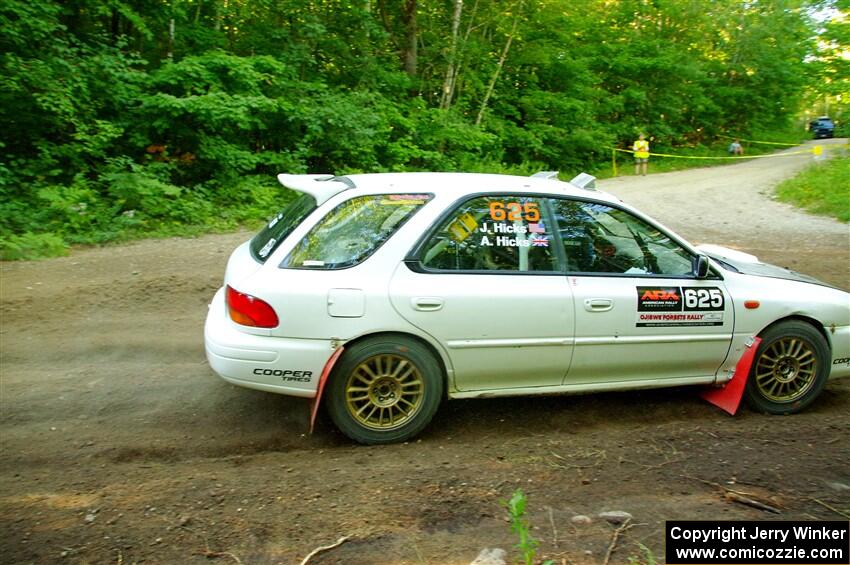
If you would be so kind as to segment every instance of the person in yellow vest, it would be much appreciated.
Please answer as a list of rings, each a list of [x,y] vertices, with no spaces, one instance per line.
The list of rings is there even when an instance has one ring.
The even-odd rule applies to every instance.
[[[647,174],[648,162],[650,151],[649,141],[645,140],[645,136],[642,132],[633,145],[633,149],[635,162],[635,175],[641,174],[645,176]]]

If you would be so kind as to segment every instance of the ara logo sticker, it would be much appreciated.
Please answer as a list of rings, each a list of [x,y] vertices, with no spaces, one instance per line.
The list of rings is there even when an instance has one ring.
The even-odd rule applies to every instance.
[[[717,287],[636,287],[638,304],[636,322],[637,327],[703,326],[723,326],[725,299],[722,290]]]
[[[679,287],[637,287],[638,299],[638,312],[657,311],[682,311],[681,291]]]

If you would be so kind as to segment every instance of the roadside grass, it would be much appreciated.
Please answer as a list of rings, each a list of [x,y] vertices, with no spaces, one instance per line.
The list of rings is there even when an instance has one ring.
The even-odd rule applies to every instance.
[[[243,229],[256,230],[295,196],[294,192],[281,186],[273,176],[269,178],[257,175],[246,179],[229,188],[197,194],[186,191],[177,197],[158,193],[144,193],[142,198],[135,198],[132,209],[124,211],[92,197],[78,202],[80,191],[64,193],[60,191],[51,199],[46,201],[41,212],[44,218],[45,230],[10,233],[0,226],[0,260],[31,260],[66,255],[72,246],[96,246],[118,244],[134,240],[176,237],[196,237],[212,233],[229,233]]]
[[[33,260],[64,256],[74,247],[84,247],[118,245],[132,241],[147,239],[162,239],[174,237],[194,238],[209,234],[220,233],[231,233],[242,229],[257,230],[268,218],[286,204],[282,204],[276,207],[269,208],[268,213],[249,218],[234,220],[223,217],[211,219],[204,223],[181,223],[162,224],[151,227],[134,227],[106,232],[94,232],[80,236],[63,236],[50,232],[38,233],[26,232],[22,234],[0,234],[0,261]]]
[[[778,200],[792,204],[815,214],[830,216],[846,223],[850,222],[850,156],[838,156],[829,160],[812,164],[794,177],[786,180],[778,185],[775,192]]]
[[[38,259],[67,255],[67,245],[61,236],[51,233],[36,234],[29,232],[21,234],[9,234],[5,236],[0,236],[0,260],[15,260]]]

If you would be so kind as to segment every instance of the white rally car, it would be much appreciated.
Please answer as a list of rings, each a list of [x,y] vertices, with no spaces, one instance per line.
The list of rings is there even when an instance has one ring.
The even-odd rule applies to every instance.
[[[592,189],[592,177],[581,175],[568,184],[545,172],[530,177],[445,173],[389,173],[335,177],[327,175],[279,175],[279,181],[299,195],[251,240],[237,248],[228,261],[224,283],[213,299],[205,326],[206,353],[211,367],[229,383],[261,390],[322,400],[335,424],[349,437],[364,444],[402,441],[420,432],[434,416],[442,399],[563,393],[728,383],[750,344],[759,337],[744,394],[750,405],[761,412],[784,414],[799,411],[814,400],[830,377],[850,376],[850,295],[809,277],[761,262],[751,255],[713,246],[695,247],[650,218],[612,196]]]

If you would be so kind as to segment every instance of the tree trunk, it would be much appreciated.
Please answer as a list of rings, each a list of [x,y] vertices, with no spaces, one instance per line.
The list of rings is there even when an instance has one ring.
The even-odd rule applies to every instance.
[[[450,106],[451,101],[460,98],[461,94],[460,92],[459,81],[461,70],[466,62],[465,46],[468,44],[469,38],[473,30],[476,26],[474,26],[479,0],[475,0],[469,13],[467,27],[462,39],[458,44],[454,64],[453,72],[450,83],[450,89],[447,98]]]
[[[513,23],[512,28],[500,57],[495,71],[491,79],[475,121],[475,125],[479,126],[481,122],[489,100],[493,92],[500,73],[502,69],[510,48],[514,36],[516,32],[522,6],[522,2],[520,2]]]
[[[112,44],[115,45],[117,44],[120,33],[120,29],[121,19],[120,14],[117,9],[113,8],[111,12],[110,28],[111,34]]]
[[[457,53],[457,48],[459,27],[462,13],[463,0],[455,0],[452,21],[452,30],[450,50],[446,73],[444,81],[440,103],[440,108],[447,109],[451,106],[452,93],[454,89],[453,86],[456,75],[455,65]]]
[[[416,16],[417,0],[405,0],[403,12],[403,16],[405,31],[405,38],[402,53],[402,58],[404,70],[410,77],[415,78],[417,74],[417,43],[418,37]]]
[[[169,21],[169,31],[167,53],[167,59],[173,59],[173,52],[175,33],[175,20],[172,16]]]

